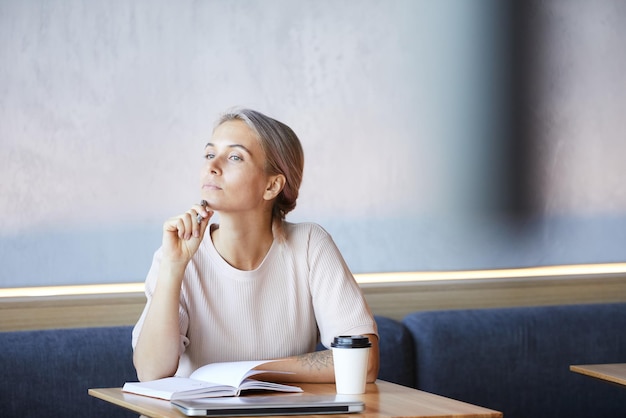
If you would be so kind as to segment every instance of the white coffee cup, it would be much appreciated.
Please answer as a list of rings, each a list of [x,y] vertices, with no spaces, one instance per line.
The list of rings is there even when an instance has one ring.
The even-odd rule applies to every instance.
[[[335,375],[336,389],[337,394],[361,394],[365,393],[369,354],[371,343],[367,337],[359,335],[357,336],[336,336],[331,344],[333,358]]]

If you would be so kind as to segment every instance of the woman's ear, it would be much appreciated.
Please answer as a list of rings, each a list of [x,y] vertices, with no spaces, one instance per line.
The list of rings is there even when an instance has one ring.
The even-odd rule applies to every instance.
[[[285,186],[286,180],[285,176],[282,174],[278,174],[269,177],[268,185],[264,194],[264,198],[267,200],[272,200],[278,196]]]

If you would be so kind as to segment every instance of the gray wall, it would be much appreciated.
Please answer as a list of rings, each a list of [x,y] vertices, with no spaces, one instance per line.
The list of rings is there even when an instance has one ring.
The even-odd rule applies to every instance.
[[[288,123],[299,134],[306,152],[305,178],[297,208],[289,220],[318,222],[332,233],[353,272],[467,269],[621,261],[626,237],[626,188],[623,177],[626,48],[625,1],[567,1],[533,2],[527,19],[532,35],[533,76],[528,78],[527,138],[518,136],[508,121],[517,108],[511,105],[511,15],[506,1],[440,1],[151,1],[0,0],[0,287],[142,281],[159,242],[162,220],[181,212],[198,199],[198,179],[203,146],[219,113],[234,105],[250,106]],[[519,214],[509,204],[514,184],[510,171],[512,137],[522,140],[530,158],[524,161],[522,177],[531,181],[531,210]]]

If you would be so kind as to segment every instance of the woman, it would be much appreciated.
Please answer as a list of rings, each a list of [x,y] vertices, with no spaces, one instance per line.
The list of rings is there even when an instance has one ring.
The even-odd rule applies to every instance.
[[[376,324],[358,286],[331,238],[320,226],[311,223],[293,224],[284,221],[285,215],[295,207],[303,171],[303,152],[298,138],[288,126],[253,110],[242,109],[227,113],[220,118],[204,151],[206,161],[201,172],[201,203],[164,223],[162,246],[156,253],[146,281],[147,304],[133,332],[134,362],[140,380],[150,380],[174,375],[187,376],[197,368],[212,362],[275,359],[280,360],[262,366],[263,370],[292,372],[288,374],[267,374],[264,379],[291,382],[334,382],[334,371],[330,350],[314,352],[319,338],[327,348],[335,335],[365,334],[372,340],[367,381],[376,380],[379,364]],[[219,224],[209,224],[214,212],[219,212]]]

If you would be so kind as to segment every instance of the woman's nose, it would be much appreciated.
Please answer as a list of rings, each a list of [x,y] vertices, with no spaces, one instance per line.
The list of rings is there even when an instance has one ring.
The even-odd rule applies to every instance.
[[[206,171],[212,174],[217,174],[221,173],[221,170],[218,159],[217,157],[214,157],[210,159],[207,159],[206,167]]]

